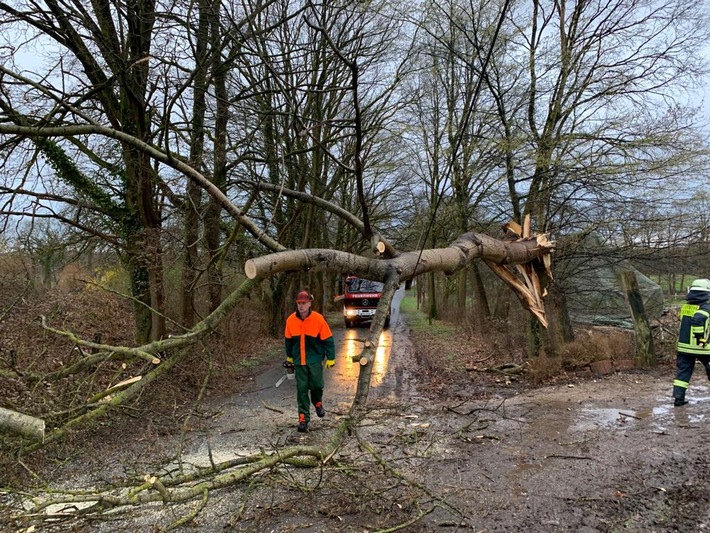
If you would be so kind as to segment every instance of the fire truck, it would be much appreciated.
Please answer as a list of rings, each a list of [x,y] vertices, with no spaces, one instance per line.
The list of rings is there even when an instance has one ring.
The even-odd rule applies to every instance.
[[[384,284],[380,282],[368,280],[354,276],[346,276],[342,284],[342,295],[338,299],[343,299],[343,309],[345,326],[349,328],[355,325],[371,321],[375,317],[375,312],[382,294]],[[385,320],[384,327],[386,328],[390,326],[391,310],[390,309]]]

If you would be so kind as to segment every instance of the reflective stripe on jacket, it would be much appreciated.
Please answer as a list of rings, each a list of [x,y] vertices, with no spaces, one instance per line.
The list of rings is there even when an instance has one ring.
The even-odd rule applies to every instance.
[[[708,337],[708,329],[710,325],[710,304],[706,301],[702,302],[688,302],[682,306],[680,314],[681,321],[679,335],[677,345],[677,352],[690,355],[710,355],[710,345]],[[705,344],[700,343],[701,339]]]
[[[331,330],[324,318],[320,313],[311,310],[310,314],[303,320],[296,311],[287,318],[285,329],[285,348],[287,357],[292,357],[295,365],[303,365],[322,362],[325,357],[333,361],[335,357],[335,345]]]

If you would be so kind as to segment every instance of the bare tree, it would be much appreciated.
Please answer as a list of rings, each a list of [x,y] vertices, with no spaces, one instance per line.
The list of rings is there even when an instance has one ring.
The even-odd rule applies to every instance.
[[[633,106],[641,91],[665,91],[661,70],[652,71],[659,78],[625,74],[643,66],[648,57],[616,58],[612,69],[604,57],[603,37],[624,35],[623,14],[634,21],[634,12],[607,13],[603,5],[579,1],[571,18],[558,2],[551,6],[559,21],[559,48],[541,45],[553,33],[539,28],[528,12],[511,14],[499,4],[487,5],[489,19],[469,17],[476,29],[457,24],[468,11],[455,3],[446,4],[449,27],[430,41],[435,55],[424,71],[404,71],[407,55],[393,58],[396,25],[387,4],[352,2],[256,2],[246,9],[200,1],[200,17],[191,17],[181,6],[159,18],[146,3],[115,14],[108,7],[90,16],[77,3],[69,14],[78,21],[65,31],[67,12],[54,5],[46,13],[24,12],[0,3],[8,25],[24,22],[64,46],[56,64],[72,90],[53,85],[51,76],[29,76],[3,66],[0,137],[13,162],[24,147],[24,177],[48,178],[47,168],[26,166],[35,153],[43,155],[67,189],[46,191],[12,181],[3,192],[11,198],[6,215],[20,196],[43,204],[57,220],[67,215],[51,210],[51,201],[65,203],[77,212],[76,228],[98,218],[117,232],[110,236],[138,267],[135,282],[154,282],[149,308],[158,321],[163,315],[160,272],[165,221],[176,205],[187,224],[201,224],[203,234],[179,226],[186,248],[201,242],[214,288],[221,287],[219,261],[226,246],[240,235],[248,236],[250,258],[243,267],[249,279],[225,294],[213,289],[208,313],[182,333],[129,347],[100,344],[44,323],[47,330],[93,352],[46,378],[54,381],[114,359],[150,363],[140,380],[127,384],[108,402],[88,402],[64,417],[46,436],[46,443],[59,440],[76,427],[93,422],[128,401],[176,367],[252,291],[269,283],[274,295],[283,302],[293,279],[307,282],[347,272],[386,282],[380,310],[388,308],[397,285],[418,276],[453,275],[482,259],[544,327],[547,323],[540,279],[551,275],[552,243],[531,229],[531,220],[562,235],[572,232],[564,225],[589,212],[587,231],[605,212],[599,208],[621,190],[629,207],[642,169],[663,185],[673,169],[690,166],[678,139],[684,128],[655,129],[652,136],[640,135],[641,126],[655,124],[651,117],[628,123],[639,128],[630,136],[614,120],[602,128],[591,119],[630,118],[630,111],[616,102],[625,93]],[[379,226],[403,224],[385,212],[402,199],[393,197],[403,173],[390,167],[402,160],[382,149],[396,144],[393,137],[413,134],[414,122],[423,135],[410,153],[422,183],[413,184],[413,205],[428,215],[424,233],[390,237]],[[316,457],[333,452],[349,426],[360,421],[369,392],[371,363],[387,313],[379,312],[367,336],[355,402],[327,450],[301,449],[291,453]],[[500,240],[468,230],[478,218],[501,222],[503,196],[521,218],[508,225],[508,238]],[[525,51],[529,80],[511,76],[504,56],[492,61],[496,50],[510,50],[512,63]],[[403,117],[397,91],[404,78],[409,78],[418,113]],[[512,21],[505,31],[506,47],[492,47],[500,20]],[[546,25],[551,20],[539,2],[533,5]],[[649,11],[637,27],[662,17]],[[429,290],[432,317],[436,311],[434,283]],[[280,458],[258,458],[264,468]],[[188,272],[184,279],[186,289],[195,282]],[[22,99],[28,90],[36,109]],[[184,270],[196,268],[191,255]],[[540,61],[552,70],[539,74]],[[490,94],[476,98],[484,84]]]

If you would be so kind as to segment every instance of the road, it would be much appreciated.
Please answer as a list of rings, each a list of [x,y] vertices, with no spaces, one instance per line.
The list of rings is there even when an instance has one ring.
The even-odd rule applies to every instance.
[[[360,365],[352,362],[352,355],[360,353],[368,331],[368,325],[346,329],[341,321],[331,326],[336,345],[336,365],[325,372],[324,406],[326,410],[326,418],[318,419],[313,411],[308,434],[297,434],[296,429],[298,419],[296,403],[296,380],[286,380],[278,387],[274,386],[285,373],[280,360],[274,362],[273,367],[255,378],[253,387],[217,405],[210,406],[217,414],[205,430],[188,434],[182,462],[203,466],[208,465],[211,460],[218,462],[288,443],[319,442],[327,439],[328,430],[335,427],[339,419],[347,413],[355,393]],[[406,371],[407,363],[395,356],[394,347],[404,289],[398,289],[393,300],[390,328],[382,332],[374,361],[370,398],[378,398],[400,394],[408,381]],[[409,342],[402,337],[401,343]]]

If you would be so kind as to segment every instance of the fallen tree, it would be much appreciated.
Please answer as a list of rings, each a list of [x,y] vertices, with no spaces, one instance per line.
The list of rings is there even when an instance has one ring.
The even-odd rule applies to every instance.
[[[423,250],[416,252],[397,253],[390,259],[369,258],[329,249],[312,249],[283,251],[252,259],[245,263],[245,273],[251,279],[266,278],[282,272],[311,270],[350,273],[364,278],[381,281],[385,284],[375,317],[371,325],[362,353],[352,357],[361,364],[356,395],[350,410],[351,424],[356,425],[363,412],[369,390],[372,369],[370,364],[376,352],[386,316],[396,290],[400,283],[430,272],[441,272],[452,275],[475,260],[482,259],[516,294],[522,303],[546,328],[547,324],[543,302],[543,295],[537,272],[539,266],[551,277],[551,255],[554,249],[554,242],[548,241],[545,235],[530,235],[529,217],[523,227],[509,222],[505,228],[513,238],[503,241],[480,233],[466,233],[445,248]],[[507,266],[515,266],[520,277],[509,270]],[[385,249],[376,242],[374,246],[376,251]]]
[[[150,361],[152,367],[143,376],[105,401],[93,403],[77,416],[50,430],[43,442],[51,442],[65,435],[67,431],[97,418],[137,396],[140,391],[183,359],[189,348],[199,342],[208,334],[263,280],[278,273],[297,270],[317,270],[343,273],[347,272],[385,283],[377,314],[371,325],[362,353],[356,356],[363,369],[360,376],[354,406],[364,406],[369,388],[370,372],[369,363],[376,352],[385,317],[399,283],[429,272],[443,272],[450,276],[476,259],[484,260],[518,295],[523,305],[533,313],[544,325],[546,321],[535,266],[539,263],[549,270],[550,258],[555,246],[544,235],[523,237],[512,240],[499,240],[479,233],[467,233],[445,248],[399,253],[391,259],[369,258],[336,250],[322,249],[291,250],[267,255],[247,261],[245,271],[249,279],[229,295],[215,311],[184,334],[133,348],[95,344],[81,339],[70,332],[52,328],[42,321],[43,327],[55,334],[67,337],[78,345],[101,349],[98,353],[90,354],[70,367],[75,371],[119,355],[128,358],[138,358]],[[513,265],[525,274],[522,280],[507,269]],[[55,379],[66,377],[69,369],[62,369],[55,374]],[[156,356],[167,352],[174,354],[165,361]],[[34,442],[28,449],[36,449],[42,444]]]

